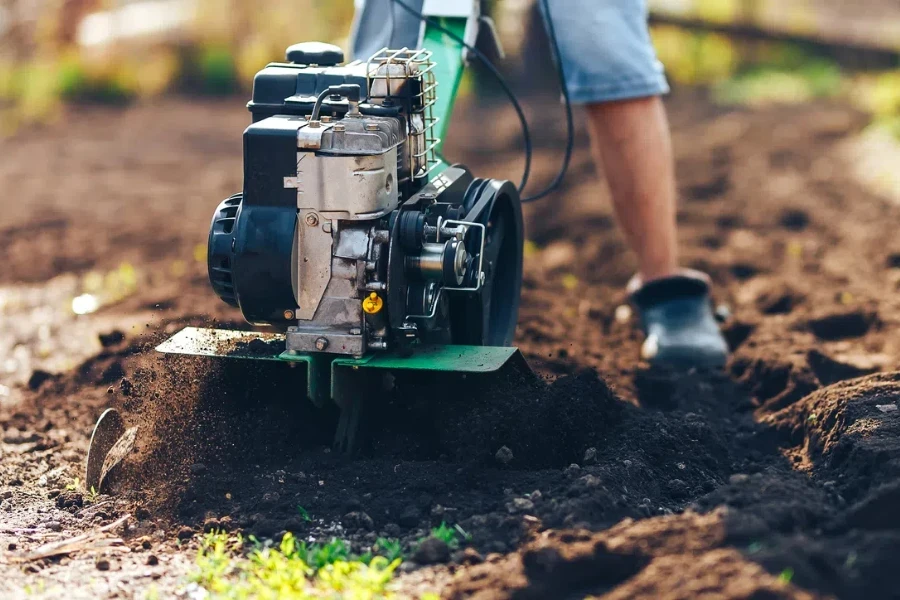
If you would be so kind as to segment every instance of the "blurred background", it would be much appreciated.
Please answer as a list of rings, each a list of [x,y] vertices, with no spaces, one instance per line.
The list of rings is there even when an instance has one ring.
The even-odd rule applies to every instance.
[[[65,102],[128,103],[167,94],[200,94],[219,95],[246,92],[254,73],[269,61],[280,59],[286,46],[299,40],[317,39],[345,45],[353,10],[352,0],[0,0],[0,132],[8,134],[25,124],[43,123],[59,117]],[[800,103],[818,97],[844,96],[900,135],[900,4],[893,0],[650,0],[654,41],[675,85],[709,87],[718,103]],[[485,3],[497,22],[510,58],[503,67],[514,75],[547,51],[534,0],[496,0]]]

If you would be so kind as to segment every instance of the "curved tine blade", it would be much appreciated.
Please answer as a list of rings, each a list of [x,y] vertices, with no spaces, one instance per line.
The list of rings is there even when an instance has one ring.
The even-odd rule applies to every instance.
[[[103,463],[96,492],[102,492],[106,484],[108,475],[130,452],[134,446],[137,434],[138,426],[133,426],[127,430],[114,444],[107,454]]]
[[[92,434],[87,457],[85,475],[85,486],[88,491],[92,488],[98,491],[104,462],[108,453],[125,432],[125,427],[122,417],[116,409],[110,408],[102,413],[95,426]]]

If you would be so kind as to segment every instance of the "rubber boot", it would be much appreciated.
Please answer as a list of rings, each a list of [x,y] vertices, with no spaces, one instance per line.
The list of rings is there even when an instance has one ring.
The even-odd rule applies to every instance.
[[[695,368],[704,369],[716,369],[724,366],[728,357],[728,346],[719,329],[711,303],[708,276],[695,271],[686,271],[682,274],[643,283],[636,277],[629,286],[630,299],[640,314],[641,325],[646,337],[641,350],[641,357],[652,365],[684,370]]]

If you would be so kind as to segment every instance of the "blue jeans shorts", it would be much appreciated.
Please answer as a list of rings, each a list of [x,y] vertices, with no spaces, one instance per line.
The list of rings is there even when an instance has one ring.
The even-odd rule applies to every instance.
[[[661,95],[667,93],[669,89],[662,64],[658,60],[650,38],[647,21],[648,16],[646,0],[548,0],[550,14],[559,46],[559,52],[568,92],[573,103],[585,104]]]
[[[669,90],[662,65],[657,59],[649,34],[647,23],[648,14],[646,0],[548,0],[550,14],[557,38],[567,89],[573,103],[585,104],[661,95]],[[391,8],[392,0],[357,0],[357,15],[355,19],[351,45],[354,58],[366,58],[383,47],[416,47],[420,29],[420,21],[397,6]],[[403,0],[407,4],[420,11],[424,0]]]

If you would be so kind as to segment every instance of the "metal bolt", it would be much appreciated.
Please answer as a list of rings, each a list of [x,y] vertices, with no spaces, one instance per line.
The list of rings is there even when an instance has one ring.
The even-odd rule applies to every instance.
[[[295,314],[293,310],[288,309],[284,311],[283,315],[286,320],[293,320],[295,316]]]
[[[333,131],[338,132],[342,132],[346,131],[346,127],[342,124],[339,123],[334,125],[333,130]]]
[[[328,341],[325,337],[321,337],[316,340],[315,344],[318,351],[324,351],[328,346]]]
[[[310,213],[305,217],[305,221],[308,226],[313,227],[317,226],[319,221],[317,215]]]
[[[323,115],[321,118],[321,122],[324,123],[330,123],[332,119],[332,117],[327,115]]]
[[[349,333],[351,335],[361,335],[362,330],[360,329],[362,328],[355,327],[354,328],[350,328]]]
[[[365,127],[367,131],[378,131],[379,129],[378,125],[374,123],[370,123],[365,125]]]

